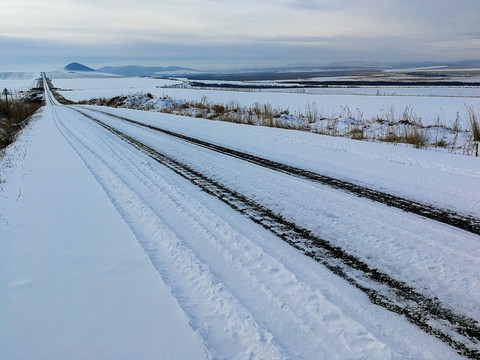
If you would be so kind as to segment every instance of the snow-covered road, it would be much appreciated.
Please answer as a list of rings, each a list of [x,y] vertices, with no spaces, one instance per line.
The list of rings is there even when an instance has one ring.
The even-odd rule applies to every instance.
[[[213,183],[217,183],[286,221],[316,236],[386,276],[406,283],[412,290],[438,302],[438,306],[476,321],[480,320],[480,257],[479,236],[312,182],[239,160],[83,107],[60,106],[52,98],[34,127],[35,137],[27,147],[28,154],[3,186],[0,228],[8,240],[1,243],[2,274],[0,302],[5,313],[0,346],[0,357],[10,358],[33,354],[57,358],[164,358],[296,358],[314,359],[351,358],[456,358],[461,348],[453,348],[409,322],[406,318],[373,304],[361,286],[381,292],[382,286],[361,275],[354,281],[365,282],[355,287],[344,277],[333,274],[334,261],[325,266],[288,244],[262,221],[253,222],[252,210],[222,200],[151,156],[159,153]],[[478,217],[478,200],[463,194],[466,184],[478,185],[480,172],[465,162],[441,166],[419,159],[402,181],[388,170],[412,160],[394,152],[380,156],[369,150],[349,151],[347,142],[342,149],[329,149],[341,159],[360,156],[389,168],[363,170],[350,160],[325,171],[346,179]],[[252,138],[235,124],[206,123],[202,134],[188,120],[161,114],[148,114],[121,109],[101,109],[143,122],[159,124],[211,141],[254,152],[264,144],[271,151],[257,154],[301,167],[307,163],[314,139],[302,137],[306,149],[287,148],[290,134],[275,130],[262,138],[263,128]],[[459,200],[447,195],[435,196],[420,186],[426,183],[435,189],[448,186],[449,191],[458,188]],[[457,334],[445,323],[447,333],[478,355],[478,344]],[[309,170],[318,171],[323,161],[311,161]],[[434,172],[450,174],[436,178],[426,173],[429,166]],[[38,306],[50,303],[49,296],[56,297],[55,306]],[[24,215],[35,214],[36,219],[26,223]],[[395,187],[409,177],[414,183]],[[151,152],[131,144],[143,143]],[[471,194],[477,194],[479,188],[472,186]]]

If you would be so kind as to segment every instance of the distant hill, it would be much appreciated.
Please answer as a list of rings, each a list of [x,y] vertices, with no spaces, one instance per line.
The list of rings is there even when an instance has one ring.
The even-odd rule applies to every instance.
[[[97,71],[125,76],[152,76],[158,73],[179,72],[183,71],[191,73],[192,69],[177,66],[161,67],[145,66],[129,65],[127,66],[106,66],[98,69]]]
[[[74,62],[65,66],[64,69],[68,71],[88,71],[92,72],[97,71],[87,66]]]

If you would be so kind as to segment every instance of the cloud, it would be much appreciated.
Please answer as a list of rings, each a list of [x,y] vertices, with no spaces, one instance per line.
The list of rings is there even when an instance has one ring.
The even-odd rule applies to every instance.
[[[49,0],[49,6],[35,0],[3,0],[0,15],[0,59],[4,65],[28,57],[46,59],[86,56],[90,59],[132,60],[131,53],[136,54],[138,61],[155,61],[165,65],[171,63],[190,66],[198,64],[203,67],[223,62],[225,66],[240,64],[263,65],[296,62],[331,62],[345,59],[360,60],[450,60],[454,57],[464,56],[480,58],[479,49],[475,47],[479,38],[480,4],[479,0],[464,0],[457,2],[449,0],[386,1],[382,0],[266,0],[260,2],[256,0],[145,0],[138,2],[123,0]],[[454,45],[455,53],[447,48]]]
[[[328,0],[286,0],[286,5],[290,7],[303,9],[321,11],[325,11],[340,10],[344,5],[345,1],[341,0],[336,1]]]

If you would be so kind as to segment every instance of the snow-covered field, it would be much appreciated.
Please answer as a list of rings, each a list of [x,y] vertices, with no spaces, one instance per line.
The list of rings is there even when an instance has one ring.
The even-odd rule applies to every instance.
[[[307,104],[315,102],[321,115],[328,117],[340,116],[346,112],[347,108],[355,116],[360,115],[369,120],[383,113],[393,111],[396,117],[400,117],[406,108],[412,109],[422,119],[423,125],[434,125],[438,117],[448,126],[453,125],[458,112],[462,118],[462,126],[467,126],[467,105],[480,111],[480,93],[478,88],[455,88],[451,87],[437,88],[427,88],[423,87],[413,88],[376,88],[372,87],[362,88],[308,89],[305,94],[299,93],[297,89],[293,89],[294,92],[264,91],[231,91],[196,89],[169,88],[164,86],[179,83],[174,81],[142,78],[119,78],[117,79],[100,79],[94,81],[86,79],[61,79],[55,80],[55,86],[69,91],[60,91],[63,96],[74,101],[87,100],[93,98],[121,96],[141,92],[150,93],[159,97],[166,95],[176,99],[184,99],[190,101],[201,101],[204,96],[211,102],[227,104],[232,101],[237,102],[242,106],[251,106],[256,103],[265,104],[271,104],[274,108],[288,109],[293,113],[297,112],[304,113]]]
[[[33,87],[35,87],[37,82],[36,79],[39,78],[39,74],[27,74],[29,75],[19,76],[21,78],[11,78],[13,77],[2,78],[0,75],[0,90],[3,92],[4,89],[6,89],[11,93],[15,94],[21,91],[27,91]]]
[[[255,202],[334,244],[358,259],[476,322],[480,321],[480,239],[478,235],[290,175],[270,170],[98,112],[99,110],[245,152],[477,218],[480,218],[480,166],[477,158],[264,127],[256,127],[159,113],[88,106],[61,106],[54,101],[48,104],[1,160],[0,219],[0,359],[40,358],[71,359],[167,358],[172,359],[282,359],[451,359],[460,357],[454,349],[397,314],[372,303],[364,292],[279,238],[274,233],[160,163],[78,111],[90,116]],[[166,81],[143,79],[54,79],[54,86],[72,90],[61,94],[74,100],[142,91],[191,99],[205,95],[213,101],[268,102],[276,106],[303,106],[314,95],[209,91],[156,88]],[[321,101],[354,108],[353,100],[369,109],[388,99],[401,110],[403,98],[427,111],[443,105],[445,113],[460,111],[464,101],[478,107],[478,98],[330,95]],[[478,351],[478,343],[469,346]]]
[[[205,96],[210,102],[227,104],[233,101],[248,107],[257,103],[268,104],[281,109],[288,109],[293,113],[304,113],[307,105],[315,103],[321,116],[327,117],[344,116],[349,112],[357,118],[370,119],[383,114],[393,112],[395,117],[400,117],[406,108],[410,109],[421,118],[424,125],[434,125],[438,117],[446,126],[452,126],[458,114],[462,117],[461,126],[468,127],[467,106],[480,111],[480,89],[476,87],[376,87],[341,87],[331,88],[264,90],[260,91],[238,91],[171,88],[171,86],[182,84],[182,80],[165,80],[161,79],[117,77],[109,78],[90,78],[74,77],[65,79],[66,75],[59,73],[58,78],[52,77],[55,86],[61,89],[60,93],[69,100],[78,101],[104,97],[108,98],[139,93],[150,93],[158,97],[169,96],[175,99],[191,101],[201,101]],[[0,88],[17,89],[25,89],[32,85],[37,74],[23,74],[22,79],[0,78]]]
[[[109,106],[155,111],[166,111],[182,115],[251,124],[295,129],[333,136],[340,136],[374,142],[381,141],[396,144],[409,144],[418,148],[450,152],[465,155],[474,155],[476,151],[472,139],[470,114],[480,114],[479,88],[474,86],[454,87],[375,87],[371,86],[294,89],[232,89],[192,88],[186,80],[164,80],[140,78],[118,79],[100,79],[96,87],[89,79],[56,80],[63,96],[74,101],[87,101],[91,104],[104,105],[109,99],[116,98],[117,102]],[[265,114],[276,112],[273,121],[271,116],[259,115],[265,108]],[[222,114],[214,107],[228,110]],[[68,83],[75,87],[67,88]]]

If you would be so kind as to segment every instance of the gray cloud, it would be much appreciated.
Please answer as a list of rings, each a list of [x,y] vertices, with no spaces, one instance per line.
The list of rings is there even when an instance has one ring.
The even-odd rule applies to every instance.
[[[337,10],[342,9],[342,6],[344,6],[345,1],[341,0],[336,1],[328,0],[288,0],[284,3],[288,6],[296,8],[300,8],[310,10],[322,11],[326,11]]]
[[[480,58],[479,34],[480,12],[480,0],[420,0],[359,0],[355,1],[337,0],[267,0],[260,2],[253,0],[178,0],[174,2],[161,0],[145,0],[139,3],[123,0],[94,1],[90,0],[53,0],[47,12],[44,6],[33,0],[4,0],[0,17],[0,64],[3,69],[36,62],[58,64],[55,59],[79,60],[88,59],[99,66],[116,62],[154,63],[160,65],[181,65],[200,68],[216,66],[263,66],[293,63],[326,63],[344,60],[379,61],[421,61],[426,60],[449,61],[464,58]]]

